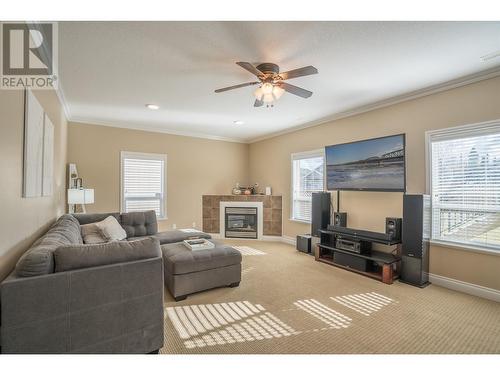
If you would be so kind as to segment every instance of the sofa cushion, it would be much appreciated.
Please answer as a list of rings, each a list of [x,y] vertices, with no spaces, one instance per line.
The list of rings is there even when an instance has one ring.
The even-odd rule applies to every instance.
[[[98,228],[107,241],[117,241],[125,239],[127,235],[125,231],[115,217],[109,216],[103,220],[99,222],[95,223]]]
[[[143,236],[156,234],[158,230],[157,223],[156,212],[153,210],[147,211],[124,213],[121,214],[121,225],[125,230],[127,234],[127,238]]]
[[[64,246],[60,247],[54,252],[55,264],[55,272],[62,272],[72,270],[133,261],[159,257],[161,256],[160,244],[157,240],[150,237],[147,237],[140,240],[134,241],[115,241],[103,244],[85,245],[87,244]]]
[[[54,258],[53,253],[58,247],[73,244],[83,244],[78,220],[71,215],[63,215],[53,224],[46,234],[37,240],[23,255],[19,260],[16,265],[15,271],[17,276],[22,277],[28,277],[48,274],[54,272]]]
[[[107,242],[107,240],[104,236],[97,223],[89,223],[91,224],[87,224],[81,225],[81,232],[84,244],[92,244],[103,243]]]
[[[101,221],[105,219],[109,216],[113,216],[114,217],[120,222],[120,213],[114,212],[110,213],[78,213],[72,214],[78,221],[81,225],[83,225],[97,222]]]
[[[171,230],[167,231],[159,232],[151,236],[151,237],[155,238],[159,240],[161,245],[166,244],[172,243],[181,242],[187,239],[194,238],[200,238],[211,239],[211,235],[200,231],[194,232],[184,232],[180,230]],[[135,240],[143,237],[129,237],[128,240]]]
[[[240,252],[229,246],[216,242],[216,247],[212,249],[192,251],[187,248],[182,242],[178,243],[166,244],[161,246],[164,262],[165,272],[174,275],[184,274],[229,266],[241,263],[242,257]]]

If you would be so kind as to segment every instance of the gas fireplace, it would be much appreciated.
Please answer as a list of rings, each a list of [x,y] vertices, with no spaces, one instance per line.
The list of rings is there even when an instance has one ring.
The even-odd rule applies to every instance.
[[[225,207],[225,238],[246,238],[257,239],[258,237],[257,207]]]

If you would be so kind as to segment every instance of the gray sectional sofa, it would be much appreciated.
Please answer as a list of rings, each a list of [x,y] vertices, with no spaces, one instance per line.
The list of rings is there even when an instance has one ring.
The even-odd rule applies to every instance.
[[[38,239],[19,260],[14,271],[0,285],[0,349],[2,353],[152,353],[163,347],[163,262],[160,244],[182,241],[194,234],[180,231],[158,232],[155,212],[151,211],[134,213],[78,214],[61,216],[45,235]],[[80,225],[99,221],[111,215],[118,220],[127,233],[127,240],[93,245],[83,244]],[[200,237],[211,238],[206,234],[199,232]]]

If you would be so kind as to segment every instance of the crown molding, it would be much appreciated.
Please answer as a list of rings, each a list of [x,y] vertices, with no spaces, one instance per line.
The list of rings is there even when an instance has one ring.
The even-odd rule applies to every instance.
[[[189,137],[212,140],[246,144],[249,143],[245,140],[225,137],[219,136],[210,135],[202,133],[192,132],[179,131],[157,127],[149,125],[135,124],[128,124],[98,121],[91,119],[80,117],[73,117],[68,121],[71,123],[85,124],[92,125],[102,126],[125,129],[167,134],[172,135]]]
[[[307,123],[259,137],[247,140],[247,142],[251,144],[308,128],[327,123],[332,121],[350,117],[390,106],[400,103],[420,98],[445,91],[500,76],[500,66],[499,66],[477,73],[465,76],[404,94],[399,95],[341,112]]]

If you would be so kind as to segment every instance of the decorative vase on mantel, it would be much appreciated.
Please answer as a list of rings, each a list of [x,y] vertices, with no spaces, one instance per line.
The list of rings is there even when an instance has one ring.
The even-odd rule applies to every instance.
[[[242,189],[241,191],[240,184],[238,183],[236,183],[236,185],[232,190],[232,194],[235,195],[241,195],[242,193]]]
[[[246,187],[241,187],[239,183],[236,183],[236,185],[232,190],[232,194],[235,195],[242,195],[240,194],[249,195],[255,195],[257,192],[258,183],[253,184],[252,186]]]

